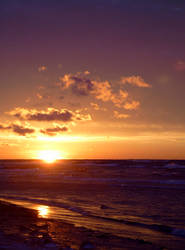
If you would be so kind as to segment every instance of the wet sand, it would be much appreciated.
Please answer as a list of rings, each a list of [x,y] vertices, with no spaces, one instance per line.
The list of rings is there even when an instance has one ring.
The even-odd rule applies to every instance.
[[[12,204],[6,202],[0,201],[0,249],[63,249],[68,250],[73,249],[77,250],[88,249],[114,249],[112,250],[121,249],[148,249],[146,250],[155,249],[162,249],[148,242],[140,240],[134,240],[126,238],[114,236],[105,233],[97,232],[81,227],[76,227],[73,225],[64,221],[59,221],[48,219],[43,218],[39,218],[36,210],[29,209],[25,208]]]

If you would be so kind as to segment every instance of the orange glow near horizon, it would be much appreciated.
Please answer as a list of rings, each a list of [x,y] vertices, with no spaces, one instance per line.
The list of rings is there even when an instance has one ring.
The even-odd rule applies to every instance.
[[[63,159],[63,158],[60,153],[59,151],[53,150],[42,150],[44,151],[40,151],[38,155],[38,159],[42,160],[47,163],[54,163],[55,161]]]

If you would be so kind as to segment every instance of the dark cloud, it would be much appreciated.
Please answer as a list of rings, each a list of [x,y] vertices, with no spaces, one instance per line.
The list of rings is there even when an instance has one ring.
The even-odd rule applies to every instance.
[[[86,96],[90,94],[90,92],[92,92],[94,88],[94,84],[93,83],[90,79],[86,78],[86,74],[84,73],[85,74],[80,74],[72,75],[70,74],[66,75],[65,74],[63,78],[60,78],[61,82],[61,87],[65,89],[70,87],[73,93],[77,95]]]
[[[89,94],[93,89],[93,84],[90,80],[86,79],[88,80],[83,80],[79,78],[75,78],[77,79],[73,79],[75,80],[75,84],[72,85],[72,90],[75,94],[79,95],[83,95],[85,96]]]
[[[20,119],[32,121],[59,121],[68,122],[72,121],[74,117],[74,113],[73,112],[66,109],[60,110],[50,108],[45,111],[40,111],[33,109],[34,110],[29,110],[21,108],[16,108],[16,109],[10,112],[10,114]]]
[[[14,133],[17,133],[18,135],[25,136],[28,134],[32,134],[36,131],[32,128],[24,127],[21,125],[16,124],[12,124],[12,127],[11,127]]]
[[[0,130],[7,130],[11,129],[11,126],[8,126],[0,124]]]
[[[47,135],[51,136],[55,136],[59,133],[67,132],[69,130],[67,126],[56,126],[52,128],[41,129],[40,132]]]
[[[16,108],[10,112],[8,113],[20,119],[21,120],[35,121],[42,122],[60,121],[65,122],[69,122],[77,120],[83,121],[86,120],[91,120],[91,116],[89,114],[87,115],[80,114],[79,112],[74,112],[66,109],[62,109],[60,110],[52,108],[48,108],[47,110],[43,110],[29,109],[20,108]]]
[[[44,113],[40,112],[33,114],[29,114],[26,116],[27,120],[34,121],[58,121],[69,122],[73,120],[73,113],[71,111],[65,110],[60,111],[54,110],[49,113]]]
[[[28,134],[33,134],[35,131],[35,129],[27,127],[25,127],[19,124],[14,124],[14,123],[12,124],[7,126],[5,125],[0,124],[0,130],[11,130],[15,133],[22,136],[26,136]]]

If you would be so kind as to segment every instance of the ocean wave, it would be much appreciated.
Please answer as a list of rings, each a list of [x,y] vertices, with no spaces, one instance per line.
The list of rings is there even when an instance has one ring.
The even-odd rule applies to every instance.
[[[21,176],[33,174],[37,174],[39,170],[38,168],[34,168],[22,169],[17,168],[15,169],[6,169],[4,168],[0,170],[0,175],[4,175],[8,177],[9,176]]]
[[[185,238],[185,229],[173,227],[169,225],[159,224],[154,224],[148,221],[148,223],[144,222],[140,222],[136,220],[127,220],[126,218],[122,219],[114,218],[106,216],[107,217],[100,215],[94,215],[87,211],[84,211],[82,208],[76,207],[71,204],[66,203],[62,202],[53,201],[45,199],[20,197],[12,196],[2,196],[1,194],[0,199],[5,200],[11,202],[22,201],[23,203],[26,202],[36,204],[43,205],[60,208],[68,210],[74,213],[70,214],[66,214],[71,217],[71,220],[76,218],[73,217],[77,215],[78,219],[80,215],[81,216],[85,218],[90,219],[96,220],[102,223],[102,221],[104,225],[106,228],[106,222],[111,223],[116,224],[120,226],[125,225],[135,228],[141,228],[142,231],[142,228],[162,233],[168,235],[172,235]],[[63,214],[63,219],[65,216],[65,214]],[[70,218],[66,218],[66,219],[70,219]]]
[[[0,194],[0,199],[12,201],[12,202],[15,201],[29,202],[30,203],[38,204],[38,203],[42,205],[52,206],[54,207],[63,208],[76,213],[83,215],[88,215],[88,213],[82,209],[78,207],[75,207],[70,204],[60,201],[59,202],[56,200],[51,200],[40,198],[27,197],[21,196],[2,195],[1,195]]]
[[[172,233],[173,235],[185,237],[185,229],[179,228],[173,228]]]
[[[169,163],[165,165],[164,168],[173,169],[181,168],[184,169],[185,167],[184,165],[182,165],[174,163]]]

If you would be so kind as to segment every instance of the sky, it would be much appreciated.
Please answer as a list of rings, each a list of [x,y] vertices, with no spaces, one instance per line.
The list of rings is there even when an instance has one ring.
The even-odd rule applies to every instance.
[[[34,0],[30,1],[22,0],[0,0],[0,134],[0,158],[4,159],[25,158],[38,158],[41,151],[46,150],[59,151],[63,158],[149,159],[185,159],[185,34],[184,30],[185,22],[185,1],[177,0],[62,0]]]

